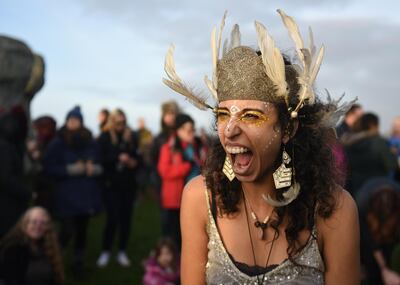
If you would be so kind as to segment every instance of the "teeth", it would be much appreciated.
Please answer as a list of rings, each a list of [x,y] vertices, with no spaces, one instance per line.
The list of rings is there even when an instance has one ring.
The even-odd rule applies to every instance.
[[[232,154],[236,154],[245,153],[249,151],[250,150],[244,147],[228,147],[227,145],[226,149],[228,153]]]

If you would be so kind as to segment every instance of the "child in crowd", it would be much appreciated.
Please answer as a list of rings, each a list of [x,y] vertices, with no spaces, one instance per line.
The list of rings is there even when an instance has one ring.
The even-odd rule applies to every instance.
[[[158,243],[153,253],[151,253],[149,258],[145,262],[145,274],[143,278],[143,285],[172,285],[179,284],[179,278],[180,274],[179,267],[179,260],[177,251],[175,243],[171,239],[167,238],[162,238]]]

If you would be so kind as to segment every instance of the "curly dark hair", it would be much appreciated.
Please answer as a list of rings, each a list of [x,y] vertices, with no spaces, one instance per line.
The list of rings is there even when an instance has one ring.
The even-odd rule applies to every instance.
[[[335,167],[335,160],[332,149],[334,143],[332,129],[321,125],[321,121],[325,113],[332,109],[332,105],[322,103],[318,98],[314,105],[306,105],[298,111],[298,127],[296,133],[285,146],[289,154],[294,155],[293,165],[296,176],[296,180],[301,186],[300,196],[288,205],[276,209],[277,219],[270,224],[279,233],[277,229],[282,223],[284,216],[288,217],[288,224],[285,230],[288,246],[287,251],[289,259],[293,260],[294,255],[303,249],[305,244],[299,247],[299,232],[306,229],[311,231],[315,223],[316,214],[323,218],[329,218],[336,206],[336,201],[333,194],[337,188],[337,181],[340,181],[340,174]],[[226,154],[218,138],[214,138],[203,173],[205,177],[206,185],[216,199],[217,206],[220,214],[232,214],[238,211],[238,206],[243,197],[241,182],[236,179],[230,182],[221,171],[223,166]],[[290,89],[289,94],[289,100],[292,111],[298,102],[297,95],[299,89],[296,72],[289,62],[285,59],[287,81]],[[278,111],[278,127],[287,132],[291,133],[294,126],[293,122],[290,118],[289,109],[284,101],[273,103]],[[282,199],[282,194],[289,188],[285,188],[277,191],[277,200]],[[275,162],[277,168],[282,163],[279,155]]]

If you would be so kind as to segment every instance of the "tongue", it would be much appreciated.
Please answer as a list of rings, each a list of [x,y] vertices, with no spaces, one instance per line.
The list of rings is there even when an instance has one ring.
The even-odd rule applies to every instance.
[[[252,156],[251,152],[245,152],[247,153],[238,154],[236,155],[235,160],[235,164],[239,166],[246,166],[248,165],[250,161]]]

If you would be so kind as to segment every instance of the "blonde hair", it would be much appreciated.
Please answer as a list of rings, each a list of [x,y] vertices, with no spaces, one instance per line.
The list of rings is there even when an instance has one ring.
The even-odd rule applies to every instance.
[[[44,235],[41,240],[43,241],[44,251],[53,269],[57,283],[64,283],[64,269],[62,259],[61,251],[58,243],[58,239],[56,231],[50,215],[47,210],[41,207],[36,206],[28,209],[21,217],[16,224],[3,239],[2,242],[5,246],[12,244],[16,242],[21,242],[25,244],[31,245],[29,238],[26,234],[26,228],[30,218],[31,214],[35,211],[39,211],[43,213],[48,219],[48,224]]]
[[[115,124],[116,118],[120,116],[124,118],[126,122],[127,118],[125,112],[121,109],[120,108],[116,108],[110,113],[106,124],[104,128],[104,132],[110,132],[111,140],[114,145],[118,142],[115,128]],[[123,131],[123,137],[122,135],[123,140],[129,143],[131,142],[132,138],[132,132],[131,130],[126,123],[125,129]]]

